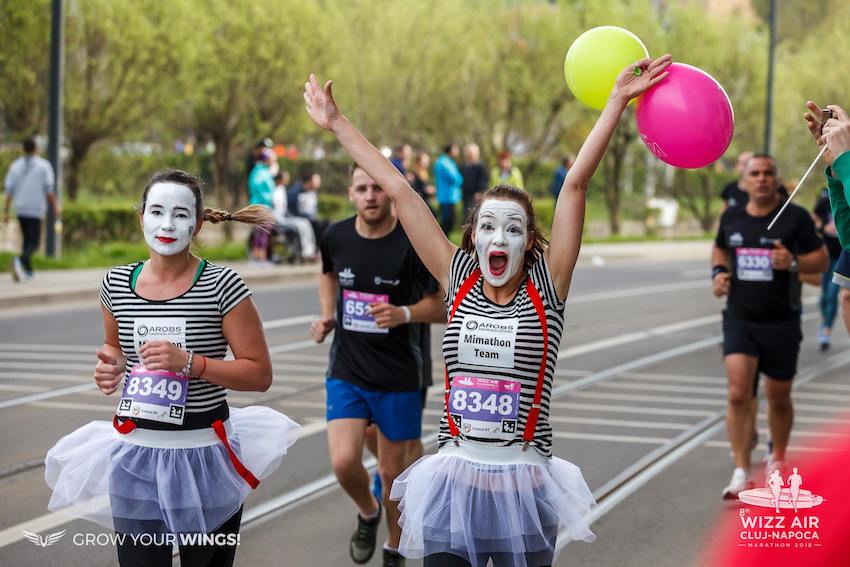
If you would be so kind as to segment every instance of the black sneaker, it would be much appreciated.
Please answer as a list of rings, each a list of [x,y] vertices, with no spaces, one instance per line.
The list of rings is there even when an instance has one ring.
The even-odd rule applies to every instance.
[[[350,540],[349,550],[351,559],[357,564],[365,564],[371,559],[375,551],[377,531],[380,522],[381,510],[381,503],[378,501],[378,512],[375,518],[369,521],[363,519],[358,512],[357,517],[357,527]]]
[[[384,549],[383,552],[383,567],[404,567],[405,563],[405,559],[398,553],[390,550]]]

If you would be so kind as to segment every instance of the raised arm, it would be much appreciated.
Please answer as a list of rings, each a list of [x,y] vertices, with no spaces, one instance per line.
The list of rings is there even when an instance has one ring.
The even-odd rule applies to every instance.
[[[457,247],[448,240],[427,205],[411,187],[404,176],[343,116],[332,96],[332,81],[327,81],[323,89],[311,73],[309,80],[305,85],[304,97],[309,115],[317,125],[332,132],[352,159],[372,177],[395,202],[397,215],[411,243],[425,266],[445,290],[448,286],[448,275],[451,259]]]
[[[665,70],[673,61],[669,54],[654,60],[645,59],[627,67],[620,74],[605,107],[578,154],[564,181],[555,207],[549,247],[547,251],[547,260],[559,298],[565,298],[568,293],[574,268],[577,261],[581,243],[585,210],[585,201],[587,187],[604,154],[624,109],[631,99],[641,94],[665,78],[668,74]]]

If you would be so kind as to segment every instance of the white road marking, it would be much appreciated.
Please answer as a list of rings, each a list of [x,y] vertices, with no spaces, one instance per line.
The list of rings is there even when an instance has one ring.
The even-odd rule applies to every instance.
[[[89,384],[83,384],[66,388],[41,393],[0,402],[0,409],[11,407],[52,398],[81,392],[93,389],[96,387],[94,383]]]
[[[653,396],[633,394],[623,394],[604,392],[583,392],[575,392],[573,396],[584,398],[615,400],[619,400],[636,403],[641,402],[683,404],[697,405],[702,406],[726,406],[726,399],[702,399],[678,397]]]
[[[665,374],[643,373],[637,373],[624,373],[619,376],[623,378],[640,380],[663,381],[690,383],[706,383],[719,382],[725,385],[728,379],[724,376],[701,376],[683,375]]]
[[[304,340],[271,347],[269,349],[270,354],[274,354],[296,350],[299,350],[314,347],[322,346],[311,339],[309,340]],[[326,344],[330,339],[326,339]]]
[[[263,328],[266,330],[286,327],[304,324],[310,324],[320,316],[318,315],[306,315],[302,316],[298,316],[286,318],[271,320],[263,322]]]
[[[832,450],[823,448],[807,446],[797,446],[791,445],[787,448],[787,452],[791,453],[804,452],[830,452]],[[732,447],[728,441],[712,440],[705,442],[702,447],[719,448],[726,449],[727,451]],[[767,446],[764,444],[760,444],[756,448],[756,450],[767,452]]]
[[[583,411],[619,413],[676,416],[699,417],[705,417],[714,415],[714,412],[709,411],[673,408],[657,407],[625,406],[585,403],[563,402],[554,402],[549,406],[554,409],[563,409]]]
[[[685,430],[694,425],[687,423],[660,422],[625,420],[618,420],[598,418],[585,418],[573,416],[555,416],[549,415],[549,421],[553,423],[565,423],[591,425],[611,426],[631,428]]]
[[[690,393],[702,395],[712,395],[727,396],[727,388],[718,388],[651,384],[627,383],[617,381],[613,381],[597,385],[602,388],[613,389],[634,389],[644,391],[651,391],[681,393]],[[804,399],[809,400],[837,401],[846,400],[850,400],[850,395],[831,394],[806,392],[795,388],[792,393],[792,400]]]
[[[0,350],[5,351],[9,350],[14,351],[58,352],[84,352],[94,354],[100,345],[66,345],[44,344],[12,343],[0,343]]]
[[[662,444],[671,440],[667,438],[634,436],[597,434],[558,431],[553,433],[553,437],[561,439],[589,440],[614,442],[623,443],[648,444]]]
[[[30,406],[48,409],[56,409],[80,411],[84,411],[105,412],[113,415],[115,411],[115,404],[90,404],[67,402],[32,402]]]
[[[567,308],[575,304],[580,304],[598,301],[605,301],[643,296],[650,294],[665,293],[710,287],[710,282],[707,277],[704,281],[675,282],[675,283],[654,285],[603,292],[584,294],[567,299]]]
[[[49,389],[42,386],[16,385],[0,384],[0,391],[23,392],[42,392]]]
[[[44,361],[46,356],[45,352],[26,352],[0,351],[0,360],[35,360]],[[90,353],[85,354],[69,353],[62,353],[60,358],[64,361],[69,361],[91,362],[90,366],[93,368],[97,361],[96,350],[93,348]]]

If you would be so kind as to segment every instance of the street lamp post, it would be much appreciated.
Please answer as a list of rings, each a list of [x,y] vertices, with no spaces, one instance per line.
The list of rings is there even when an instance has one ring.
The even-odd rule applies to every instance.
[[[776,0],[770,0],[769,25],[768,73],[767,78],[767,91],[764,142],[764,153],[771,154],[772,142],[773,89],[775,48],[777,41],[777,9]]]
[[[63,0],[52,0],[52,8],[50,62],[48,149],[48,158],[54,170],[56,198],[60,200],[62,181],[61,144],[63,125],[63,104],[62,100],[64,73],[63,66],[64,37]],[[51,257],[55,256],[57,252],[57,237],[55,229],[56,220],[52,207],[48,207],[46,227],[46,254]]]

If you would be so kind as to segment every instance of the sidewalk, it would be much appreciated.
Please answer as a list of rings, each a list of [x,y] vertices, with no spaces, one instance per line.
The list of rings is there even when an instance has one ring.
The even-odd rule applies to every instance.
[[[10,274],[0,274],[0,310],[54,303],[91,300],[95,301],[106,268],[75,270],[45,270],[37,272],[35,281],[16,284]],[[648,242],[605,244],[589,244],[582,247],[579,263],[597,265],[612,261],[660,262],[665,261],[704,260],[708,267],[711,241],[684,241],[680,242]],[[278,266],[267,268],[252,267],[247,261],[221,262],[237,271],[248,286],[272,284],[294,283],[311,284],[320,270],[320,264],[296,266]]]

